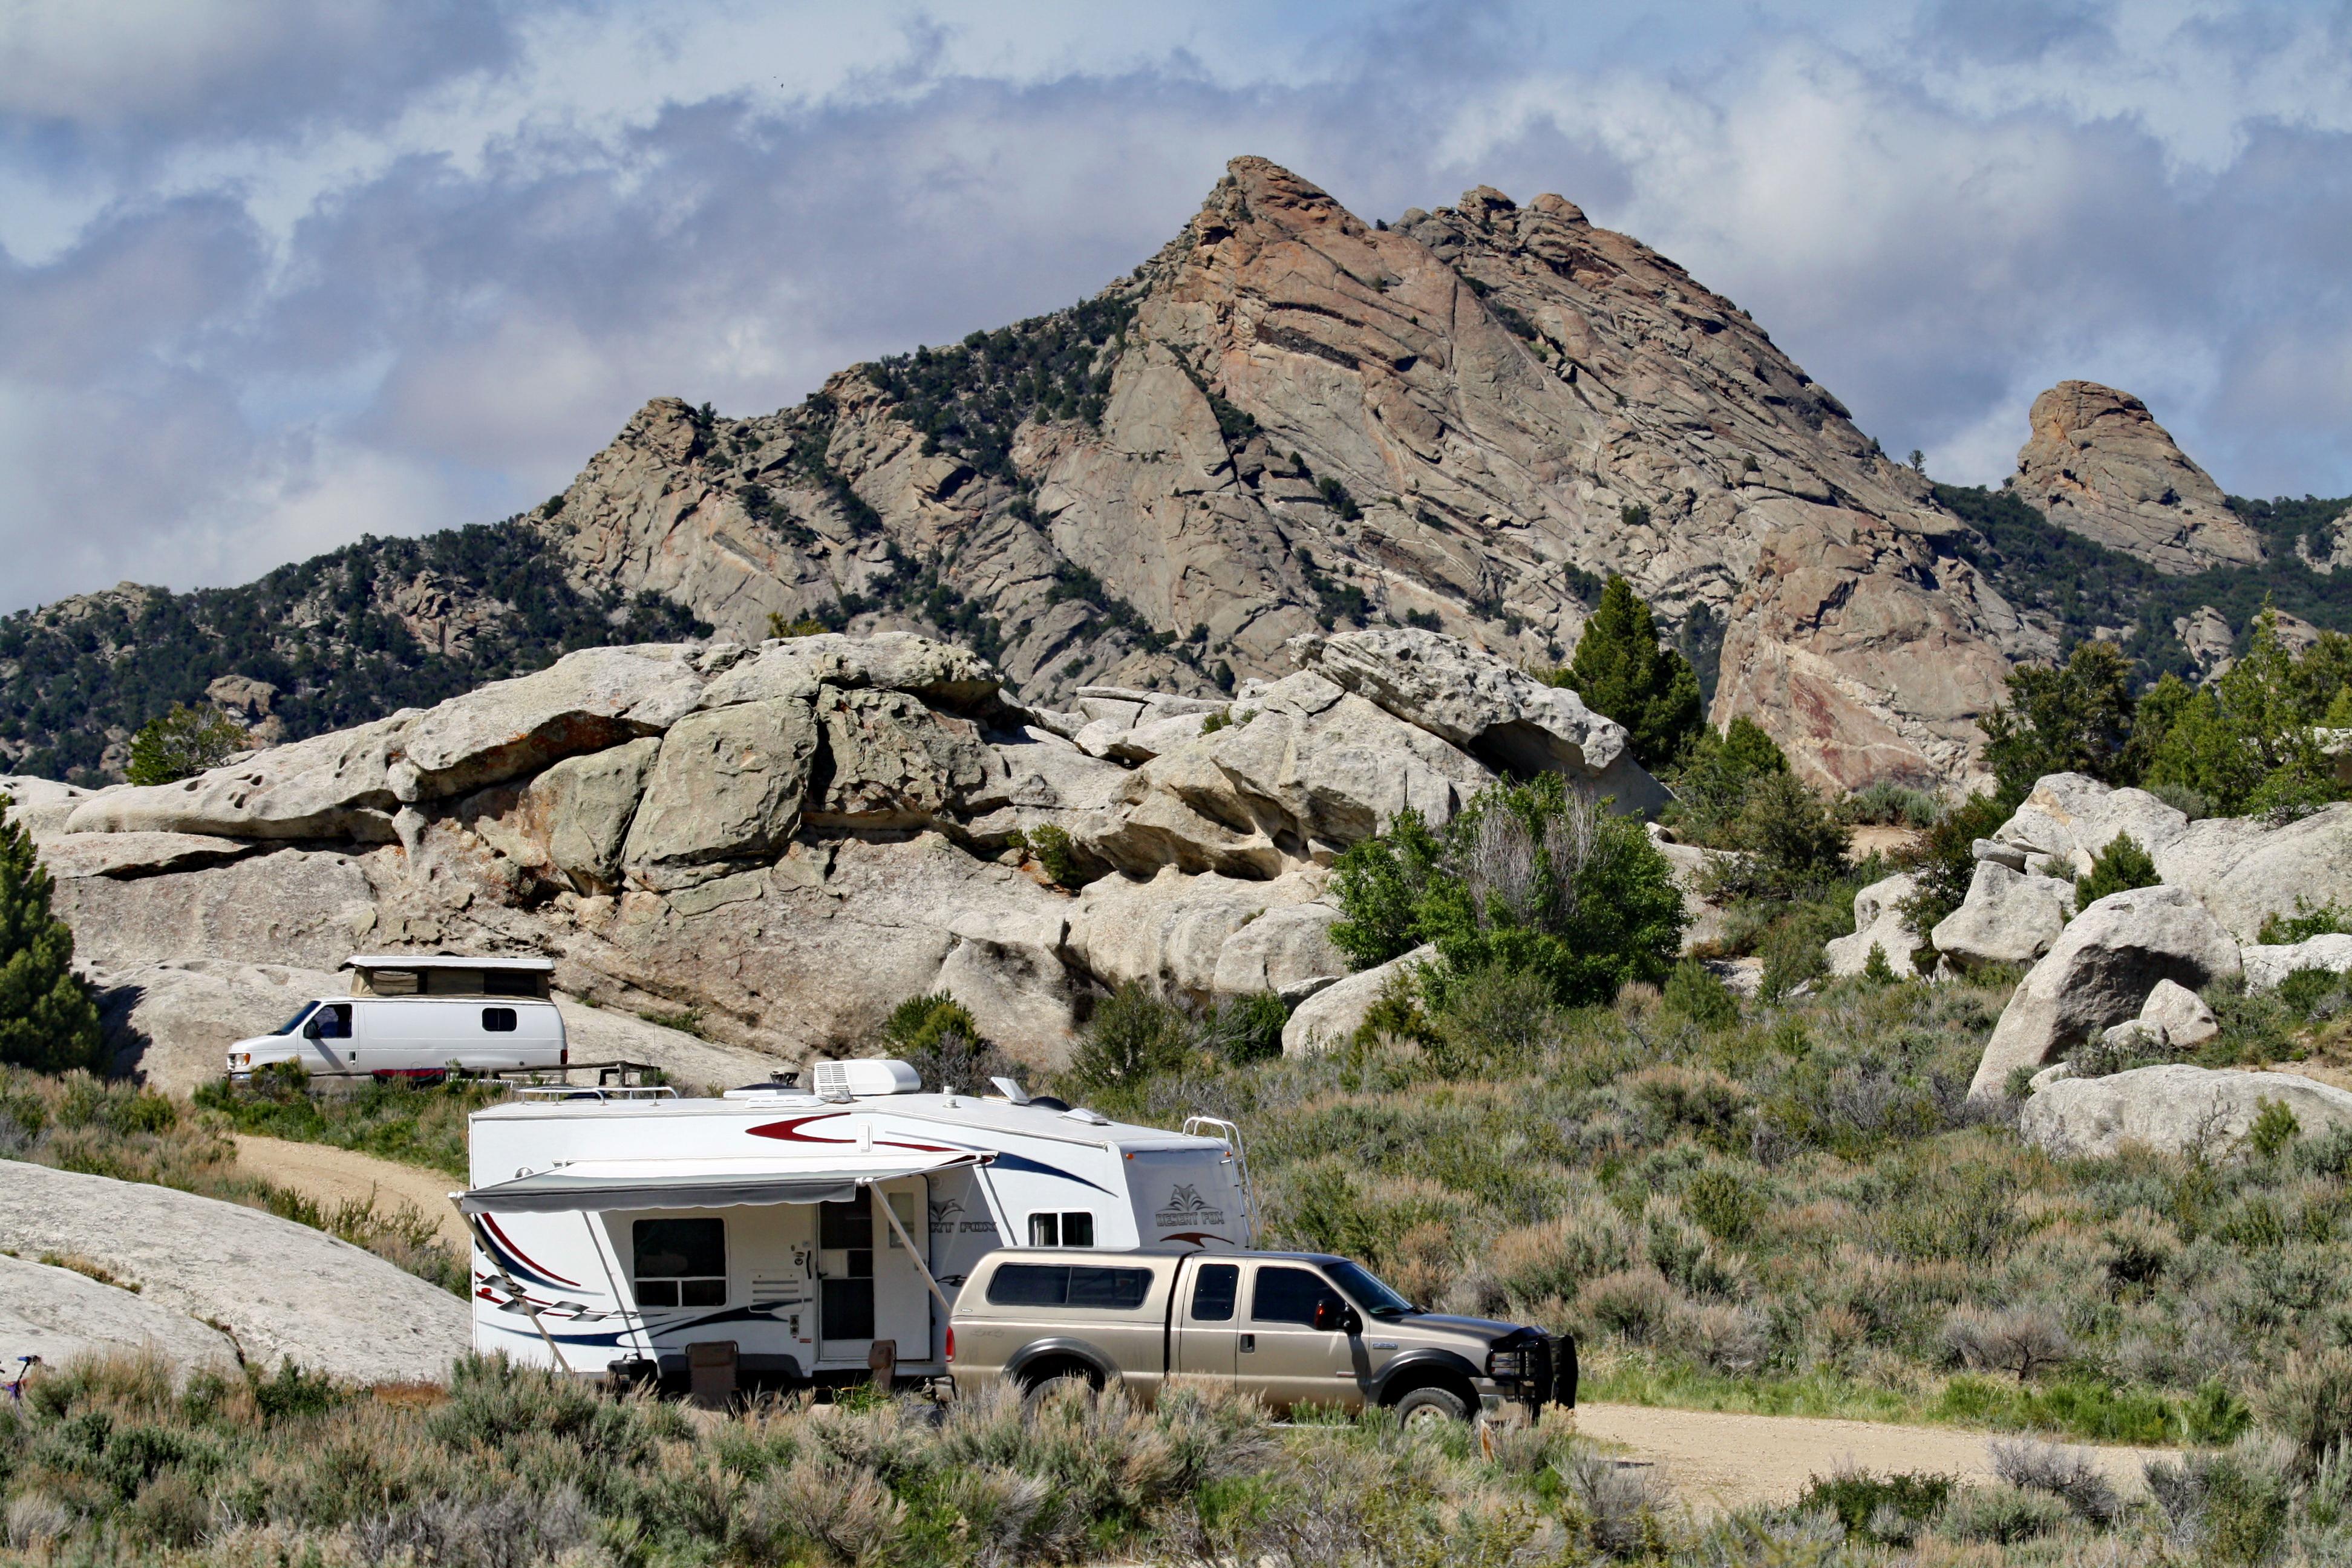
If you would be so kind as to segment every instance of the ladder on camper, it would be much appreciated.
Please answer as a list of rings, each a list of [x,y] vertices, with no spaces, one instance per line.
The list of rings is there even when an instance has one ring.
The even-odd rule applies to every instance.
[[[1227,1119],[1194,1113],[1186,1119],[1181,1130],[1185,1135],[1214,1137],[1227,1146],[1235,1168],[1236,1186],[1242,1201],[1245,1228],[1245,1245],[1255,1249],[1258,1240],[1258,1213],[1241,1131],[1236,1123]]]

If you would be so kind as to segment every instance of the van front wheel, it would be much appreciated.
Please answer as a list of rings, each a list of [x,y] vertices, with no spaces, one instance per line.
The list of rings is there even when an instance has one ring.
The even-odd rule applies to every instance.
[[[1407,1427],[1432,1426],[1449,1421],[1466,1422],[1470,1417],[1470,1406],[1458,1394],[1442,1386],[1430,1385],[1410,1390],[1398,1400],[1393,1407],[1402,1425]]]

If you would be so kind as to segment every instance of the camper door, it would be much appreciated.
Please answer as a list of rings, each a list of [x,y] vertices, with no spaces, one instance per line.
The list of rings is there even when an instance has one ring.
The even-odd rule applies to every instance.
[[[866,1366],[876,1340],[894,1341],[899,1363],[915,1363],[930,1360],[932,1303],[920,1269],[880,1209],[887,1202],[907,1236],[926,1250],[921,1263],[929,1267],[928,1179],[909,1177],[858,1189],[851,1201],[818,1205],[817,1294],[818,1325],[817,1364],[823,1368]]]

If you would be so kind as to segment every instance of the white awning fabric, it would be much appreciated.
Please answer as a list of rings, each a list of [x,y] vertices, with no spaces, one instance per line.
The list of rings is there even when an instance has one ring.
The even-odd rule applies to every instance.
[[[938,1153],[845,1153],[819,1160],[635,1160],[581,1161],[454,1195],[462,1210],[468,1215],[719,1207],[849,1201],[859,1185],[990,1163],[992,1153],[953,1151]]]

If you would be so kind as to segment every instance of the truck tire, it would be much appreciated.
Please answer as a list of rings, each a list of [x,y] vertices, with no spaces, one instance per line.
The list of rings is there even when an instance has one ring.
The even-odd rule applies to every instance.
[[[1430,1384],[1411,1389],[1400,1397],[1393,1406],[1401,1425],[1408,1427],[1435,1424],[1442,1421],[1468,1422],[1473,1406],[1457,1392],[1439,1384]]]
[[[1090,1402],[1100,1391],[1100,1380],[1091,1370],[1073,1363],[1060,1363],[1040,1369],[1024,1381],[1023,1402],[1024,1409],[1034,1411],[1051,1399],[1067,1397]]]

